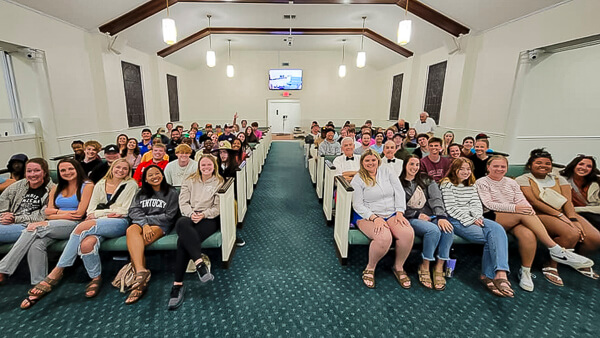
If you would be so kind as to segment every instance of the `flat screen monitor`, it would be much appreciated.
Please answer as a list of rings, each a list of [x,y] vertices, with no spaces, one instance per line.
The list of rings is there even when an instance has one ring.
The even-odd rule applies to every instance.
[[[302,88],[303,78],[302,69],[270,69],[269,72],[269,90],[301,90]]]

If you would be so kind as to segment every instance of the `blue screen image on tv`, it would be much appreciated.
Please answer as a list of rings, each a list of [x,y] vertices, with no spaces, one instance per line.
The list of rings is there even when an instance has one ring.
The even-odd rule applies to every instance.
[[[302,84],[303,80],[302,75],[302,69],[270,69],[269,72],[269,90],[298,90],[302,89]]]

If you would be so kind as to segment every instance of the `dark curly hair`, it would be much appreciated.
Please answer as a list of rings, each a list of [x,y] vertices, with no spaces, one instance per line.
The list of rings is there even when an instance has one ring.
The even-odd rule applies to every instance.
[[[530,171],[531,170],[531,166],[534,161],[539,158],[546,158],[553,162],[552,155],[543,148],[536,148],[538,149],[534,149],[530,152],[530,156],[525,166],[526,170]]]
[[[573,159],[564,169],[560,171],[560,174],[568,179],[573,177],[575,168],[582,160],[587,159],[592,162],[592,170],[588,175],[584,177],[585,187],[589,186],[591,183],[596,182],[600,185],[600,181],[599,174],[600,176],[600,171],[597,166],[596,160],[593,156],[579,155]]]

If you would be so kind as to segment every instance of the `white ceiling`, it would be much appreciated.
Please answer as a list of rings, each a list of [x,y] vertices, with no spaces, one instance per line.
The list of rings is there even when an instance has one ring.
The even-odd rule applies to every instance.
[[[176,22],[180,40],[208,26],[207,13],[212,15],[211,23],[212,27],[265,27],[284,28],[289,27],[289,20],[284,20],[283,15],[292,12],[297,18],[292,21],[292,27],[311,28],[361,28],[363,16],[367,16],[366,27],[389,39],[394,41],[398,22],[404,17],[404,10],[394,5],[301,5],[269,4],[199,3],[178,3],[170,8],[170,15]],[[471,34],[488,29],[569,0],[420,0],[425,4],[470,28]],[[96,32],[98,27],[146,2],[146,0],[63,0],[42,1],[35,0],[16,0],[12,1],[54,17],[89,31]],[[213,35],[213,48],[218,54],[226,53],[228,38],[232,39],[232,50],[269,50],[330,51],[341,50],[342,39],[347,37],[347,52],[352,53],[359,49],[360,37],[324,36],[296,36],[292,47],[287,47],[282,36],[222,35]],[[153,54],[167,46],[162,42],[161,20],[167,13],[163,11],[119,33],[128,40],[128,45],[145,52]],[[443,46],[444,39],[449,39],[451,35],[409,13],[409,17],[413,20],[413,33],[411,41],[405,47],[416,54],[423,53]],[[208,42],[205,38],[167,57],[169,61],[190,69],[201,67],[204,63],[202,56],[207,48]],[[403,57],[374,42],[365,40],[365,46],[371,67],[383,68],[402,61]]]

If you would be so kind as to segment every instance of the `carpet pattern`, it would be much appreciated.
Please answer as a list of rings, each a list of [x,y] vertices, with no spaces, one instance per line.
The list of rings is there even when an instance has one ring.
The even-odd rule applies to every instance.
[[[152,252],[147,254],[147,263],[153,274],[147,294],[137,304],[127,306],[123,303],[126,297],[108,284],[125,262],[112,260],[112,254],[103,254],[104,287],[99,296],[91,300],[85,299],[83,291],[88,280],[81,264],[68,270],[62,284],[27,312],[17,308],[29,288],[29,273],[25,262],[0,290],[0,333],[6,337],[63,336],[109,336],[156,337],[168,336],[245,337],[283,336],[310,337],[417,336],[470,337],[559,336],[600,337],[600,281],[591,280],[566,267],[559,269],[567,286],[560,288],[545,281],[541,273],[542,256],[537,257],[533,268],[536,290],[530,293],[521,290],[516,279],[519,263],[517,247],[510,248],[512,274],[510,278],[516,290],[515,299],[501,299],[489,294],[477,280],[480,268],[481,246],[458,245],[451,254],[458,259],[455,277],[448,280],[447,291],[439,292],[426,289],[417,284],[416,272],[420,254],[416,247],[405,266],[414,284],[408,291],[400,288],[391,271],[394,254],[388,254],[380,263],[376,272],[377,289],[369,290],[362,285],[360,274],[367,261],[368,247],[351,246],[347,266],[340,266],[335,255],[333,229],[327,225],[307,171],[303,165],[302,152],[297,142],[274,142],[250,204],[241,235],[247,242],[246,246],[237,249],[230,270],[221,270],[219,250],[206,251],[212,260],[215,282],[202,286],[194,274],[186,275],[186,301],[177,311],[168,311],[166,306],[172,281],[175,256],[173,252]],[[591,257],[600,262],[599,254]]]

